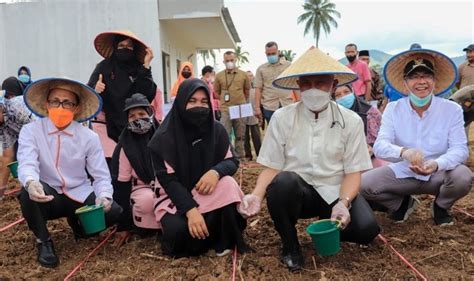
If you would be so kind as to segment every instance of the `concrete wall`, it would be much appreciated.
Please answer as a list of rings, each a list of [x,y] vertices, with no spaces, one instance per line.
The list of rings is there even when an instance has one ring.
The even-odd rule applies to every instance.
[[[220,11],[224,4],[224,0],[159,0],[159,15],[160,19],[177,19],[182,18],[205,17],[216,17],[220,16]]]
[[[158,15],[158,0],[83,0],[77,1],[55,0],[39,0],[28,3],[0,4],[0,80],[16,74],[19,65],[26,65],[31,68],[33,79],[55,76],[65,76],[82,81],[87,82],[96,64],[102,60],[94,48],[93,41],[97,34],[104,31],[120,29],[128,29],[132,31],[153,49],[155,57],[152,63],[152,69],[155,82],[162,88],[162,75],[160,33],[160,25]]]

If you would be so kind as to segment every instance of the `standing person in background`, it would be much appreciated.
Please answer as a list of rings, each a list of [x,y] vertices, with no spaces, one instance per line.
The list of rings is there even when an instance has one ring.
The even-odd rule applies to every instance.
[[[466,61],[459,65],[458,69],[459,75],[459,79],[456,85],[458,89],[461,89],[469,85],[474,85],[474,44],[471,44],[462,50],[467,53],[466,54]]]
[[[32,82],[31,77],[31,73],[30,69],[26,66],[21,66],[18,70],[17,76],[18,74],[18,79],[26,86],[27,86]]]
[[[5,79],[2,84],[1,90],[5,90],[5,94],[4,99],[9,99],[18,96],[22,96],[26,85],[15,77],[12,76]]]
[[[374,68],[375,67],[370,67],[370,55],[369,50],[363,50],[359,51],[359,60],[360,60],[366,63],[369,67],[371,75],[372,80],[371,95],[373,101],[377,101],[377,107],[380,108],[382,104],[384,96],[383,95],[383,88],[382,81],[379,74]]]
[[[235,53],[232,51],[228,51],[224,53],[224,62],[226,69],[218,73],[217,73],[214,85],[214,90],[220,101],[221,117],[220,123],[221,122],[229,135],[230,136],[233,130],[235,137],[235,143],[236,157],[240,159],[244,158],[245,123],[244,118],[230,119],[229,107],[238,105],[245,104],[249,96],[250,84],[246,72],[243,71],[237,68],[235,64]]]
[[[201,78],[208,86],[211,96],[211,104],[215,119],[219,121],[221,117],[219,99],[218,99],[214,90],[214,86],[213,86],[215,79],[215,74],[214,69],[212,66],[206,65],[202,70],[201,72],[202,76]]]
[[[283,71],[289,67],[291,63],[287,61],[283,58],[279,58],[279,52],[277,42],[271,41],[265,45],[265,54],[267,58],[267,62],[258,67],[256,72],[255,87],[255,115],[259,118],[264,118],[268,123],[270,120],[272,115],[278,108],[286,106],[293,103],[292,95],[292,91],[277,88],[272,85],[273,80],[277,78]],[[262,113],[261,107],[263,107],[263,111]]]
[[[125,100],[135,93],[139,92],[146,96],[148,101],[152,102],[156,95],[157,87],[153,80],[150,64],[154,56],[152,50],[133,33],[129,31],[124,30],[122,31],[116,31],[100,33],[94,40],[94,44],[97,52],[105,58],[96,67],[90,77],[88,85],[93,88],[100,94],[103,100],[103,106],[102,111],[93,122],[93,129],[99,136],[109,165],[116,144],[120,134],[129,122],[126,114],[123,110],[125,104]]]
[[[255,116],[251,116],[246,118],[246,123],[245,140],[244,146],[245,150],[245,158],[251,162],[253,159],[250,140],[251,141],[255,150],[256,156],[257,158],[259,153],[261,145],[261,136],[260,132],[259,119]],[[249,79],[251,87],[249,94],[249,101],[252,105],[254,113],[256,108],[255,105],[255,97],[254,76],[251,71],[247,71],[247,75]]]
[[[369,67],[366,63],[358,59],[358,55],[357,46],[352,43],[346,45],[345,50],[345,54],[347,59],[349,63],[346,66],[348,67],[358,75],[358,79],[352,84],[354,91],[357,96],[362,98],[369,102],[372,100],[371,91],[372,93],[372,79]]]
[[[181,64],[181,66],[178,74],[178,78],[177,80],[174,84],[171,91],[171,96],[173,100],[176,96],[178,92],[179,87],[181,83],[187,79],[194,78],[194,71],[193,64],[190,62],[186,61]]]

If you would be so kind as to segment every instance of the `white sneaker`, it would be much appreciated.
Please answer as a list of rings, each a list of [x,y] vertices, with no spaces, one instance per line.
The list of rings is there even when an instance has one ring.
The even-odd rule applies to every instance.
[[[227,255],[231,253],[233,251],[230,249],[226,249],[221,252],[216,252],[216,256],[218,257],[222,257]]]

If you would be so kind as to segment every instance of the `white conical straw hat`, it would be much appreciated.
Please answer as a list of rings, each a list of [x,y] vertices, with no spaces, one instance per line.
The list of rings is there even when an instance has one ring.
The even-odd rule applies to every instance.
[[[306,76],[334,74],[334,78],[338,80],[338,86],[347,84],[357,80],[357,74],[347,67],[315,47],[311,47],[300,57],[294,62],[272,82],[275,87],[286,89],[296,90],[300,89],[297,83],[298,77]]]

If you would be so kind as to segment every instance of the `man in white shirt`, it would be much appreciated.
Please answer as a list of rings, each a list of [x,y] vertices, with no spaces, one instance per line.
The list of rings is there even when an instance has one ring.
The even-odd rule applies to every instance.
[[[106,224],[110,225],[117,221],[122,211],[121,207],[112,201],[113,189],[111,183],[111,178],[100,143],[98,135],[80,123],[88,120],[96,115],[100,111],[102,100],[92,89],[78,82],[66,79],[58,79],[52,78],[39,80],[31,84],[24,95],[26,105],[37,115],[44,117],[24,126],[20,133],[18,154],[19,168],[19,180],[24,188],[20,195],[20,202],[23,215],[37,240],[38,256],[38,262],[44,267],[55,267],[59,264],[47,226],[47,220],[67,217],[69,224],[72,228],[76,239],[84,235],[74,210],[86,205],[103,204],[105,213]],[[93,183],[88,177],[87,172],[93,179]]]
[[[461,107],[455,103],[446,99],[436,97],[436,95],[449,89],[455,84],[457,73],[454,63],[447,57],[439,52],[424,49],[408,50],[394,57],[385,65],[384,73],[387,83],[398,91],[409,96],[388,104],[383,115],[382,124],[374,148],[375,157],[394,162],[388,166],[378,168],[364,173],[362,177],[361,194],[368,200],[383,205],[391,212],[390,217],[396,222],[404,222],[419,204],[412,194],[429,194],[437,196],[431,207],[435,225],[453,225],[453,219],[448,212],[455,202],[469,193],[471,187],[472,177],[470,169],[462,164],[469,155],[464,127],[463,113]]]
[[[292,271],[300,270],[304,263],[295,226],[299,218],[307,218],[319,216],[320,219],[328,218],[341,221],[342,227],[341,240],[367,244],[373,240],[380,231],[372,211],[363,197],[358,196],[361,172],[372,168],[364,133],[363,122],[357,114],[338,105],[330,99],[332,88],[338,84],[345,85],[358,77],[349,69],[319,50],[313,47],[306,52],[274,81],[275,87],[300,90],[302,101],[282,108],[276,111],[271,120],[262,145],[257,161],[266,167],[259,177],[255,188],[252,193],[245,196],[239,211],[246,216],[255,215],[260,209],[261,203],[266,193],[268,208],[276,229],[282,240],[282,262]]]

